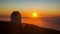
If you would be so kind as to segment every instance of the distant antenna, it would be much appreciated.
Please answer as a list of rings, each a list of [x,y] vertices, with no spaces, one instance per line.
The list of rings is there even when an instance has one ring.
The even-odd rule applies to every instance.
[[[14,11],[11,15],[11,34],[19,34],[20,33],[22,28],[21,21],[21,13],[18,12],[20,11]]]

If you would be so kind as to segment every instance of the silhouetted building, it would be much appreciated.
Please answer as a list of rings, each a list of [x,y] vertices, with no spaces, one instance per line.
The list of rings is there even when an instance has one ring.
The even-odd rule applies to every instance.
[[[17,34],[21,33],[22,28],[21,21],[21,13],[20,15],[19,11],[14,11],[11,15],[11,34]]]

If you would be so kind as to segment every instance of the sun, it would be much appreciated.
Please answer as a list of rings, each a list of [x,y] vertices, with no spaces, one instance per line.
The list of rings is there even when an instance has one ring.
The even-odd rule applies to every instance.
[[[32,14],[33,17],[37,17],[37,12],[35,12],[33,13]]]

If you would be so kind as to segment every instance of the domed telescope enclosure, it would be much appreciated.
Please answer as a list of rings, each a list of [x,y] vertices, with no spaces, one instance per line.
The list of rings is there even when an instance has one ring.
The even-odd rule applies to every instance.
[[[19,11],[14,11],[11,15],[11,21],[14,23],[20,24],[21,22],[21,13],[20,15]]]
[[[18,11],[13,11],[13,13],[11,15],[11,34],[19,34],[20,33],[22,29],[21,20],[21,13]]]

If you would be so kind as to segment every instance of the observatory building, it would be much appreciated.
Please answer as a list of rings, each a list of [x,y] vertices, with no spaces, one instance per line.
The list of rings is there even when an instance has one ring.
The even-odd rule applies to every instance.
[[[21,19],[21,15],[19,11],[14,11],[11,15],[11,34],[17,34],[21,33],[22,28]]]

